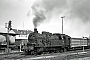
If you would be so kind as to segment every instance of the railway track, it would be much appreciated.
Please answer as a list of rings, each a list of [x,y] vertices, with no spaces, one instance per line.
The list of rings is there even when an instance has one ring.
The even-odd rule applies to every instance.
[[[0,54],[0,60],[3,59],[8,58],[11,57],[9,58],[13,57],[18,56],[24,53],[22,52],[12,52],[14,53],[5,54],[7,53]]]
[[[39,57],[52,56],[58,56],[62,55],[60,56],[71,55],[69,54],[73,55],[74,53],[77,54],[79,53],[77,52],[82,52],[82,50],[77,50],[79,51],[71,51],[60,53],[54,53],[48,54],[36,55],[37,56],[33,55],[27,55],[23,53],[13,53],[8,55],[4,55],[0,56],[0,60],[10,60],[14,59],[12,60],[16,59],[14,60],[20,59],[20,60],[29,58],[30,59],[34,59],[38,57],[39,59]],[[84,51],[86,52],[90,52],[88,48],[87,50]]]

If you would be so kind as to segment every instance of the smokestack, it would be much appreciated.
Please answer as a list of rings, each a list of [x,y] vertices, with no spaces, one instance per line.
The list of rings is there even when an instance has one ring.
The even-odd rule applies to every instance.
[[[38,33],[37,28],[34,28],[34,33]]]

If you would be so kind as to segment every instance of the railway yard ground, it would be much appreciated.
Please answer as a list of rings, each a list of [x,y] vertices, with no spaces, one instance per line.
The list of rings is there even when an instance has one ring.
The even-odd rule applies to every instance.
[[[0,60],[90,60],[90,49],[88,49],[86,50],[84,51],[86,52],[82,52],[82,50],[74,51],[70,51],[61,53],[57,53],[45,54],[34,56],[36,55],[27,55],[22,52],[16,51],[14,51],[7,55],[8,54],[5,54],[1,53],[0,56]]]

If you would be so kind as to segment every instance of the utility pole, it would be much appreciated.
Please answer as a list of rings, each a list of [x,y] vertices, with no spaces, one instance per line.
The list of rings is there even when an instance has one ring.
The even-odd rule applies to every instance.
[[[9,38],[8,34],[9,36],[9,30],[7,28],[7,39],[6,37],[7,41],[7,54],[9,54],[9,41],[8,36]]]
[[[65,18],[65,16],[61,17],[62,19],[62,35],[63,33],[63,18]]]

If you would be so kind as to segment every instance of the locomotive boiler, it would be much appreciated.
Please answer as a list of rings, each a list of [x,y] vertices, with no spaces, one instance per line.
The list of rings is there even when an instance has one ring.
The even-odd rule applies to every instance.
[[[37,28],[34,28],[34,32],[29,34],[28,38],[28,42],[26,46],[24,46],[24,50],[26,54],[27,53],[34,55],[32,54],[40,54],[44,52],[50,52],[48,53],[55,52],[62,52],[67,51],[70,47],[70,36],[64,34],[54,33],[54,34],[47,32],[43,31],[42,34],[38,33]]]

